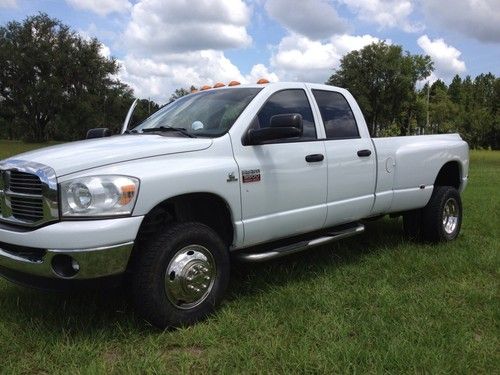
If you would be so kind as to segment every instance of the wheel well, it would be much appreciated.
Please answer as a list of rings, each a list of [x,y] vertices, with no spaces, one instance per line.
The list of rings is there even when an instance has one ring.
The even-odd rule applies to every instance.
[[[434,186],[453,186],[458,190],[460,186],[461,181],[460,174],[460,170],[459,163],[455,161],[450,161],[444,165],[440,170],[437,176],[435,181]]]
[[[230,210],[225,200],[216,194],[208,193],[191,193],[170,198],[162,202],[152,209],[145,217],[139,230],[138,241],[146,240],[163,226],[171,222],[198,222],[206,225],[214,230],[221,238],[228,247],[233,243],[234,230]]]

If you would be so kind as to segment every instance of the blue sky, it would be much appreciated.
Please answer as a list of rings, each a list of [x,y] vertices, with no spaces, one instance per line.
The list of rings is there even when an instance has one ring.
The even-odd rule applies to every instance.
[[[122,66],[118,77],[133,87],[138,96],[165,102],[175,88],[193,84],[197,86],[235,79],[244,82],[251,82],[263,76],[271,80],[298,80],[324,82],[338,65],[342,56],[371,42],[381,40],[400,45],[412,53],[429,54],[435,63],[435,70],[430,80],[439,78],[448,81],[456,74],[463,76],[490,72],[500,76],[500,0],[167,0],[0,0],[0,22],[4,24],[11,20],[20,20],[41,11],[61,20],[86,37],[96,37],[103,43],[102,54],[115,57]]]

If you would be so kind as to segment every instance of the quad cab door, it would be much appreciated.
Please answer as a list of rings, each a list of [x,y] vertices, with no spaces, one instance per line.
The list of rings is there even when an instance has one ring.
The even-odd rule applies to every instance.
[[[360,109],[353,97],[345,90],[339,89],[325,90],[323,86],[317,86],[310,84],[309,87],[317,105],[315,109],[319,111],[326,135],[325,143],[328,175],[327,210],[327,218],[324,227],[329,227],[355,221],[370,216],[375,197],[376,173],[376,155],[374,146],[369,134]]]
[[[235,159],[239,167],[242,207],[242,218],[244,229],[244,246],[246,246],[321,229],[325,223],[326,215],[327,181],[327,165],[324,142],[318,139],[315,117],[311,108],[310,95],[304,88],[288,88],[277,91],[270,95],[260,108],[247,129],[262,129],[270,126],[271,118],[276,115],[298,113],[303,117],[303,132],[302,136],[269,141],[256,145],[245,145],[241,139],[232,139]]]

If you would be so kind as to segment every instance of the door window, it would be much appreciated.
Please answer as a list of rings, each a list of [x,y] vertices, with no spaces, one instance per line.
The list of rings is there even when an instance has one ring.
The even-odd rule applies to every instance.
[[[282,114],[298,113],[302,116],[303,122],[303,133],[301,137],[284,140],[286,142],[292,141],[313,140],[317,139],[315,125],[312,111],[308,100],[305,91],[301,89],[288,89],[273,94],[267,101],[253,120],[251,126],[254,129],[265,128],[270,126],[270,121],[272,116]]]
[[[352,111],[347,101],[343,95],[337,92],[320,90],[313,90],[313,94],[315,98],[319,108],[325,128],[327,139],[340,139],[359,138],[359,133],[356,121]]]

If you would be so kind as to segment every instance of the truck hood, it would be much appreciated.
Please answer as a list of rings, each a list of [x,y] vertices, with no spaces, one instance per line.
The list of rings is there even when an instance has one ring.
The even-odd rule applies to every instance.
[[[142,134],[140,135],[129,135],[117,136],[73,142],[40,149],[16,155],[7,160],[17,160],[30,161],[43,164],[53,168],[58,176],[64,175],[88,169],[121,162],[149,157],[202,150],[211,146],[213,140],[205,138],[185,138],[165,136],[153,134]]]

